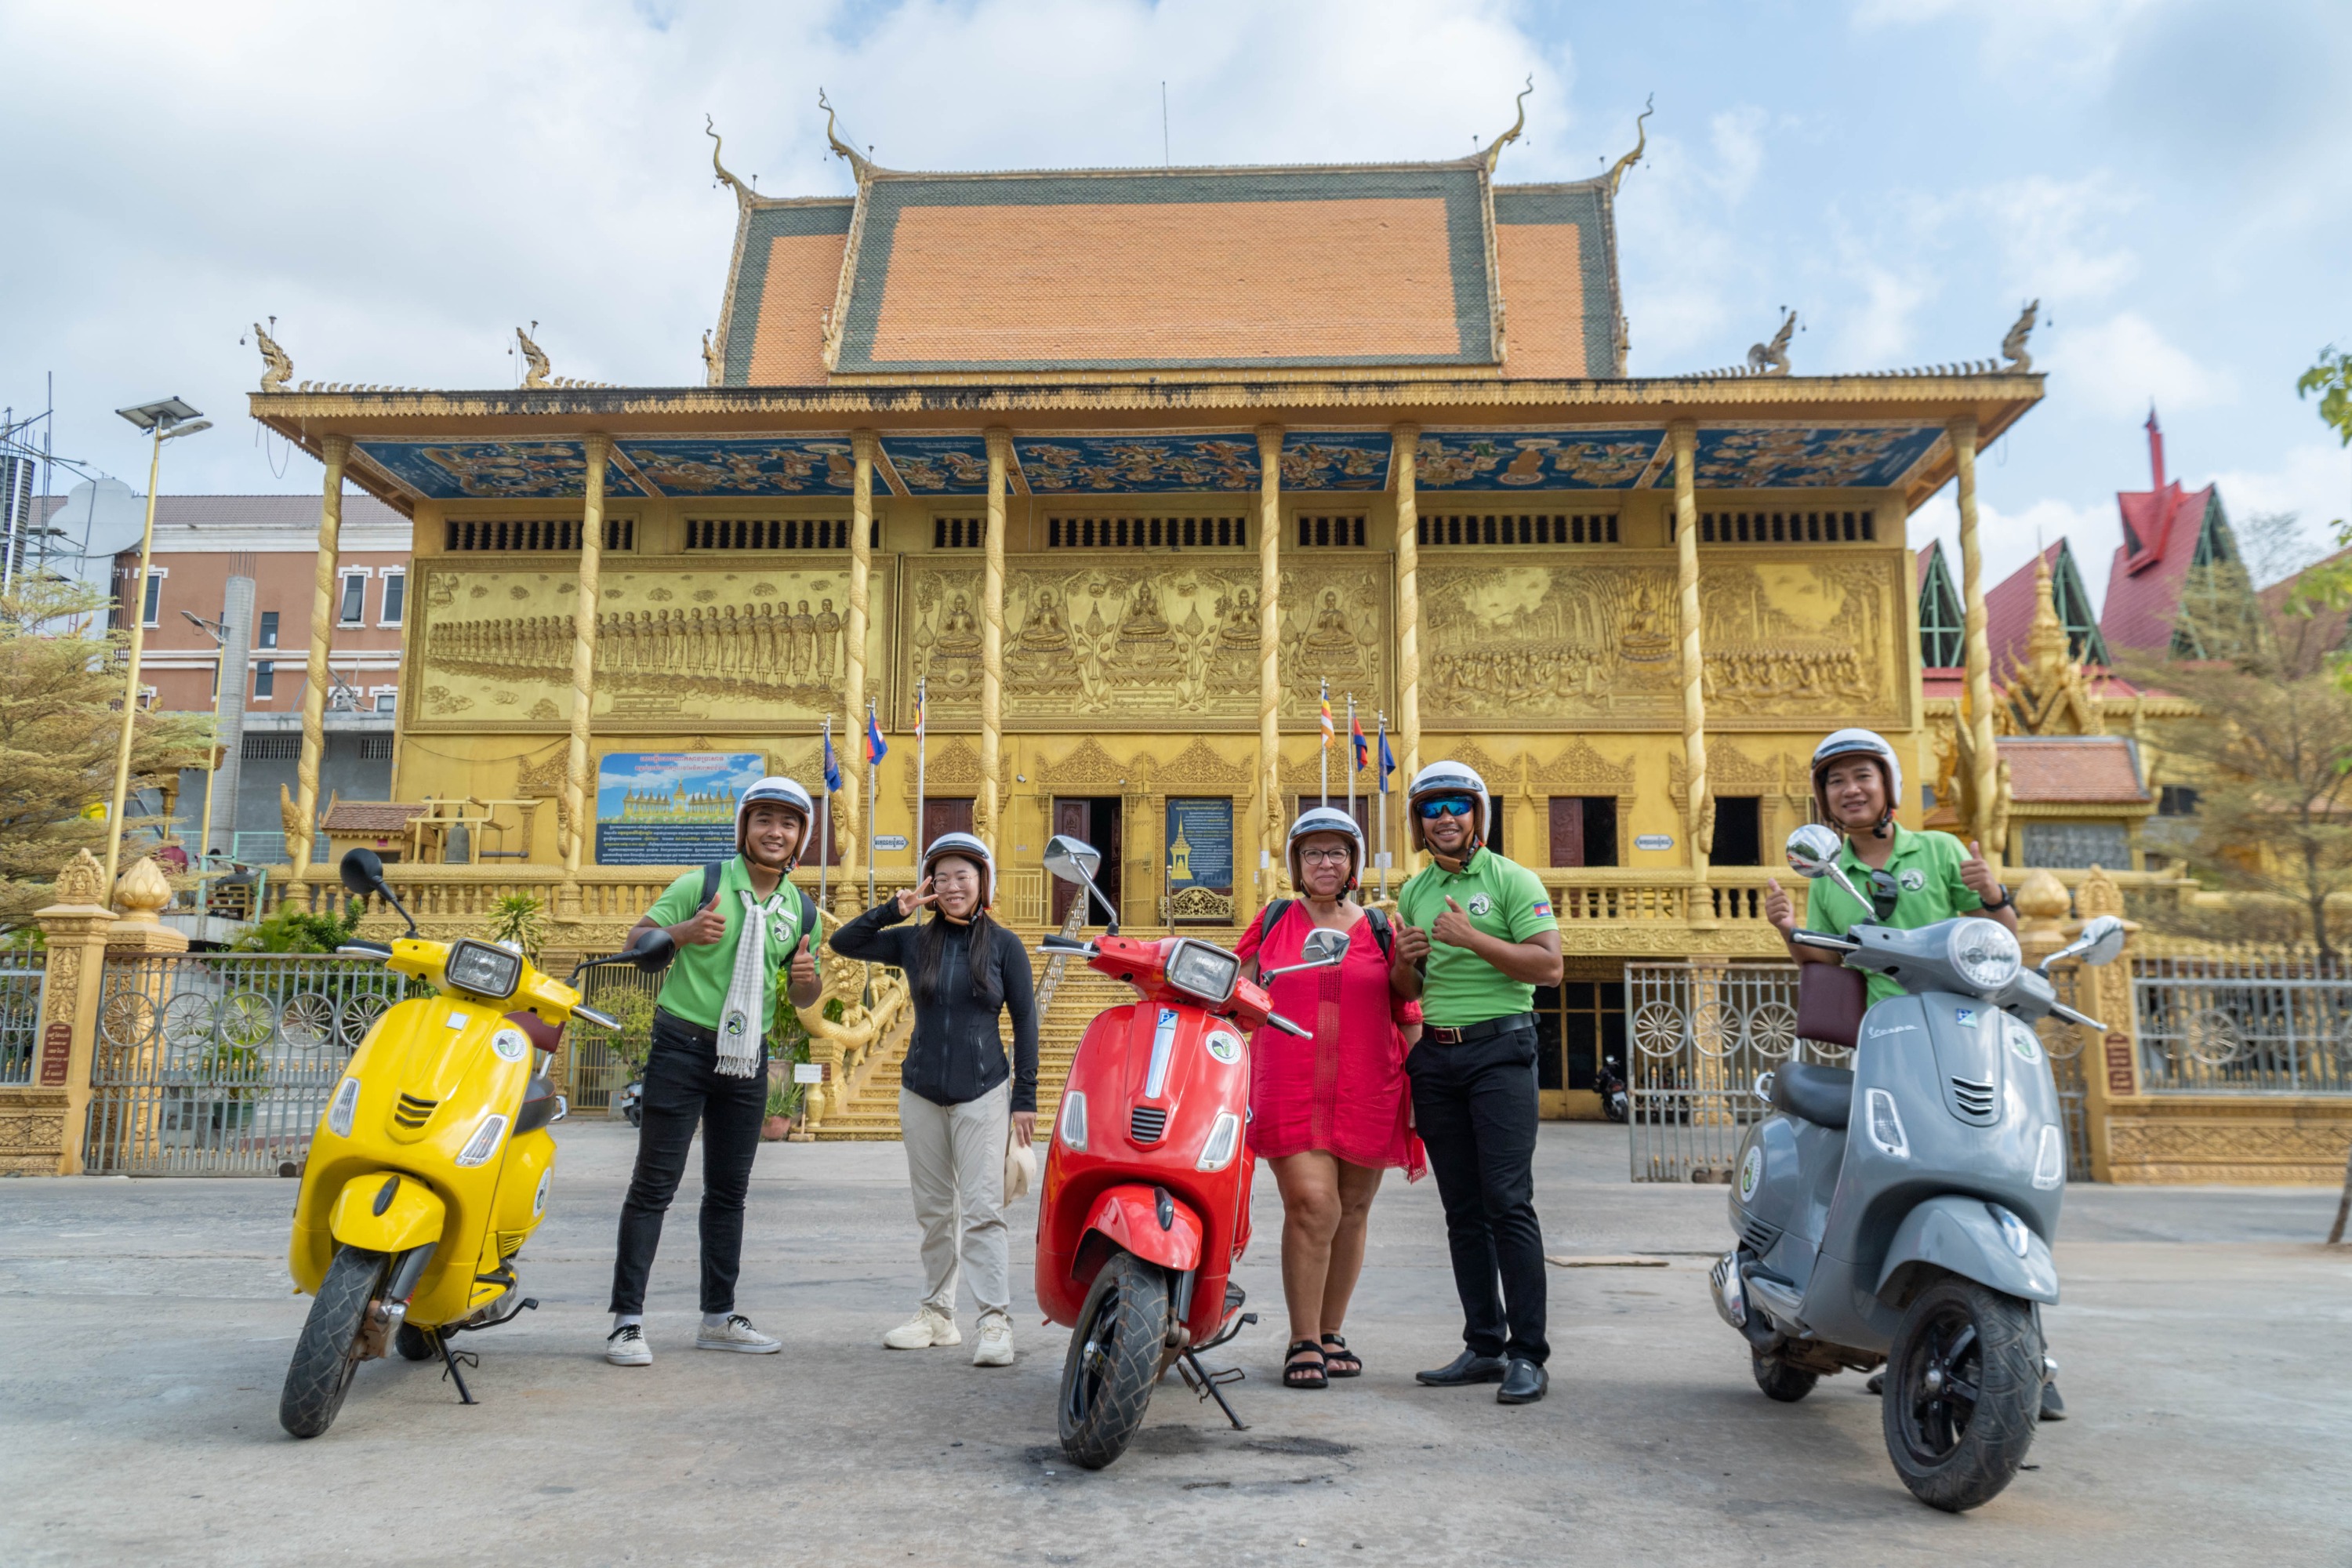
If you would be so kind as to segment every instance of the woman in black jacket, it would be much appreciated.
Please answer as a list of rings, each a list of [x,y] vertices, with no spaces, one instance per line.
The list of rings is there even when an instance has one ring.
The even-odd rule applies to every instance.
[[[902,1071],[901,1122],[928,1288],[914,1317],[883,1336],[889,1349],[913,1349],[961,1343],[955,1319],[959,1258],[979,1308],[979,1340],[971,1362],[984,1367],[1013,1364],[1007,1233],[1002,1212],[1003,1168],[1009,1136],[1026,1143],[1035,1137],[1037,1022],[1029,956],[1017,937],[989,919],[995,872],[987,846],[970,834],[943,834],[927,847],[919,885],[869,910],[836,931],[831,946],[847,958],[892,963],[908,973],[916,1021]],[[1010,1064],[1000,1036],[999,1016],[1009,1010],[1014,1037]],[[927,906],[936,913],[918,926],[898,924]]]

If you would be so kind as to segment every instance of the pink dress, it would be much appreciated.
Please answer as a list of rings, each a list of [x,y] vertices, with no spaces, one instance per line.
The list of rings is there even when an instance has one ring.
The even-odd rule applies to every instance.
[[[1427,1169],[1425,1152],[1412,1128],[1410,1087],[1403,1068],[1406,1047],[1398,1024],[1419,1021],[1419,1005],[1396,996],[1389,984],[1389,963],[1365,918],[1350,930],[1349,952],[1339,965],[1278,977],[1270,985],[1275,1011],[1311,1032],[1302,1038],[1266,1026],[1253,1037],[1250,1149],[1264,1159],[1318,1150],[1363,1167],[1403,1169],[1414,1181]],[[1297,963],[1313,923],[1303,903],[1292,903],[1269,936],[1262,936],[1263,910],[1236,944],[1239,955],[1272,969]]]

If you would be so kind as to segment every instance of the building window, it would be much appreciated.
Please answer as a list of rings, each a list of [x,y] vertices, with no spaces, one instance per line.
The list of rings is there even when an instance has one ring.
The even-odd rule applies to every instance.
[[[1874,513],[1868,510],[1842,511],[1783,512],[1705,512],[1700,515],[1700,542],[1707,543],[1768,543],[1874,542]],[[1675,521],[1668,518],[1668,537],[1672,541]]]
[[[1964,616],[1959,596],[1954,586],[1939,547],[1930,550],[1918,597],[1921,655],[1924,667],[1931,668],[1958,668],[1964,664]]]
[[[1419,515],[1417,521],[1417,543],[1423,545],[1510,545],[1612,544],[1619,542],[1619,518],[1615,513],[1575,514],[1465,514],[1439,512]]]
[[[274,697],[275,661],[262,660],[254,664],[254,699],[266,700]]]
[[[1185,548],[1218,547],[1246,548],[1249,542],[1247,519],[1243,517],[1055,516],[1047,518],[1046,547],[1050,549],[1076,548]]]
[[[243,758],[247,761],[292,761],[299,758],[302,737],[299,731],[247,732],[243,740]]]
[[[364,597],[367,578],[364,573],[347,573],[342,576],[339,615],[340,625],[355,626],[362,623]]]
[[[1558,987],[1537,987],[1534,998],[1538,1040],[1538,1088],[1542,1090],[1594,1090],[1597,1068],[1605,1061],[1617,1075],[1622,1077],[1626,1044],[1625,984],[1618,981],[1565,979]]]
[[[853,521],[847,517],[824,518],[794,517],[791,518],[689,518],[686,520],[686,548],[690,551],[789,551],[848,549]],[[869,524],[869,546],[879,542],[879,518]]]
[[[1711,864],[1727,867],[1756,867],[1761,865],[1760,797],[1718,796],[1715,799],[1716,814],[1712,849],[1709,856]]]
[[[2128,828],[2118,823],[2029,822],[2021,825],[2022,852],[2019,861],[2022,867],[2080,869],[2095,865],[2107,869],[2131,870],[2132,865]]]
[[[2163,816],[2189,816],[2196,815],[2199,807],[2200,792],[2196,787],[2182,785],[2162,785],[2159,790],[2158,815]]]
[[[146,579],[141,619],[144,625],[152,626],[158,624],[160,609],[160,595],[164,573],[151,570]]]
[[[445,549],[447,552],[574,551],[579,549],[581,520],[573,519],[521,519],[446,520],[445,526]],[[604,549],[611,552],[634,550],[634,519],[607,518]]]
[[[257,647],[265,648],[274,648],[279,646],[279,633],[280,613],[273,610],[260,613]]]
[[[1549,863],[1555,867],[1613,868],[1618,865],[1617,799],[1612,796],[1593,797],[1552,797],[1549,801]]]
[[[373,693],[373,708],[376,712],[385,714],[395,713],[397,706],[397,688],[380,688]]]
[[[1309,515],[1301,513],[1297,518],[1297,544],[1302,547],[1362,547],[1366,542],[1366,518],[1362,515]]]
[[[360,737],[362,760],[386,761],[392,758],[394,737],[388,734],[366,734]]]
[[[984,542],[985,518],[981,517],[940,517],[934,519],[934,536],[933,548],[938,550],[982,548]]]
[[[382,624],[389,627],[402,625],[404,613],[404,572],[388,572],[384,574],[382,602]]]

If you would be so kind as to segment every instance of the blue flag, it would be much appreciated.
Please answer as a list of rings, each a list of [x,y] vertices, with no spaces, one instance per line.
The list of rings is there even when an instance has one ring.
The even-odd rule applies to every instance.
[[[866,760],[869,764],[877,764],[887,753],[887,749],[878,727],[878,720],[873,711],[869,710],[869,721],[866,741]]]
[[[835,751],[831,744],[829,728],[824,735],[823,756],[823,778],[828,793],[837,793],[841,787],[841,778]]]
[[[1381,794],[1390,793],[1390,775],[1397,765],[1390,747],[1388,737],[1383,724],[1379,733],[1379,786]]]

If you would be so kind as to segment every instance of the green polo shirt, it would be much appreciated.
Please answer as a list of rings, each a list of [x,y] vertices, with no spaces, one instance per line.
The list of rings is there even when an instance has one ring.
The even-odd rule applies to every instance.
[[[1479,931],[1508,942],[1528,942],[1541,931],[1557,929],[1547,889],[1535,872],[1481,847],[1460,872],[1448,872],[1433,861],[1406,882],[1399,893],[1398,916],[1401,922],[1429,931],[1452,898]],[[1421,1004],[1425,1020],[1432,1025],[1460,1026],[1530,1011],[1535,987],[1508,978],[1471,951],[1432,940]]]
[[[658,992],[657,1005],[677,1017],[710,1029],[718,1029],[734,970],[739,944],[748,922],[742,894],[752,889],[744,858],[740,854],[726,864],[719,881],[718,905],[728,922],[725,935],[716,944],[681,944]],[[761,994],[761,1030],[764,1036],[772,1023],[779,970],[786,963],[800,936],[803,910],[799,890],[786,878],[776,885],[782,903],[767,919],[767,948]],[[647,918],[664,927],[678,924],[697,912],[704,872],[698,867],[677,879],[647,911]]]
[[[1893,913],[1885,924],[1900,929],[1916,929],[1983,908],[1981,899],[1961,880],[1959,870],[1969,852],[1956,837],[1940,831],[1909,831],[1895,824],[1893,827],[1893,849],[1884,868],[1895,878],[1901,892]],[[1870,916],[1867,903],[1859,903],[1833,880],[1826,878],[1811,880],[1804,927],[1841,936]],[[1870,868],[1858,858],[1850,837],[1843,845],[1837,862],[1857,887],[1867,892]],[[1906,994],[1901,984],[1887,974],[1868,975],[1868,999],[1871,1004]]]

